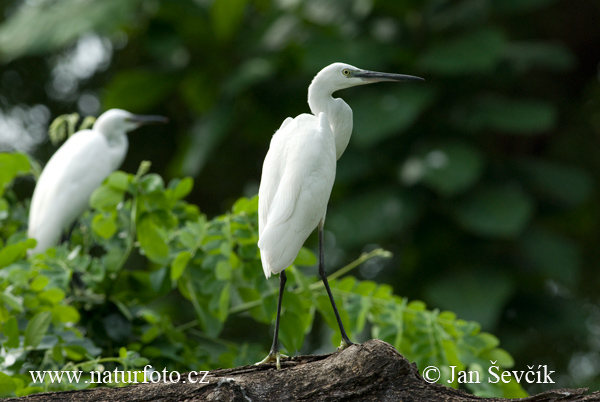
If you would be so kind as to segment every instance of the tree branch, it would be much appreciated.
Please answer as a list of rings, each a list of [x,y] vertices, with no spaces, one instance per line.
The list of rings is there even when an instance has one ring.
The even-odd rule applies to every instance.
[[[283,361],[281,370],[274,370],[274,363],[258,366],[245,366],[232,369],[221,369],[212,371],[203,379],[209,383],[200,384],[203,375],[190,377],[199,383],[191,384],[187,375],[182,375],[179,383],[153,383],[134,385],[122,388],[99,388],[76,391],[37,394],[26,397],[7,399],[2,402],[31,402],[70,401],[74,402],[115,401],[139,402],[156,401],[254,401],[375,401],[379,402],[416,401],[436,402],[441,401],[509,401],[501,398],[481,398],[441,385],[428,383],[419,375],[416,365],[410,363],[389,344],[378,340],[371,340],[359,345],[354,345],[341,352],[328,355],[299,356]],[[581,401],[600,401],[600,391],[586,395],[587,389],[558,389],[520,399],[524,402]]]

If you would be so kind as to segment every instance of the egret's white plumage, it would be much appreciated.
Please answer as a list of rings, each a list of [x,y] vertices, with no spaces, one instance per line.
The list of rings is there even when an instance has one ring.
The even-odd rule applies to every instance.
[[[57,244],[63,230],[70,226],[86,208],[92,193],[111,172],[119,168],[127,154],[128,144],[126,133],[146,123],[157,122],[166,122],[165,118],[157,116],[139,116],[120,109],[112,109],[99,116],[92,129],[79,131],[69,138],[50,159],[40,175],[33,194],[29,215],[28,236],[37,240],[37,244],[31,253],[39,253]]]
[[[422,80],[421,78],[405,75],[381,73],[363,70],[344,63],[335,63],[326,67],[317,74],[308,89],[308,101],[312,114],[303,114],[293,119],[287,118],[272,138],[269,150],[264,161],[259,193],[259,245],[265,277],[280,273],[280,292],[273,344],[269,355],[263,362],[276,361],[279,368],[279,355],[277,341],[282,295],[286,279],[284,270],[291,265],[310,233],[318,226],[320,243],[319,252],[319,272],[329,296],[342,334],[342,348],[352,343],[346,335],[328,284],[323,262],[322,231],[327,205],[334,182],[337,159],[341,157],[349,142],[353,125],[351,108],[341,99],[332,97],[334,92],[350,87],[383,81],[405,81]]]
[[[336,154],[334,136],[325,113],[320,113],[318,118],[313,115],[303,114],[293,119],[287,119],[272,138],[269,152],[265,159],[259,194],[259,245],[265,277],[269,278],[272,273],[279,273],[292,264],[304,242],[325,215],[327,205],[334,181],[336,165]]]
[[[420,78],[405,75],[371,72],[343,63],[335,63],[326,67],[317,74],[308,89],[308,101],[312,114],[303,114],[295,118],[287,118],[272,138],[269,150],[264,161],[259,193],[259,245],[265,277],[279,273],[292,264],[304,242],[325,216],[328,200],[334,183],[336,160],[340,158],[349,143],[353,125],[351,108],[342,99],[331,96],[334,92],[350,87],[382,81],[406,81]]]

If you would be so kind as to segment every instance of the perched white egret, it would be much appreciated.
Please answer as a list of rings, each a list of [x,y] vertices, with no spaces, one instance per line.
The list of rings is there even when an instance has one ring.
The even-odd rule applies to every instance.
[[[91,194],[99,186],[109,174],[120,167],[127,153],[128,141],[126,133],[144,124],[168,122],[165,117],[137,115],[118,109],[111,109],[102,114],[95,122],[92,129],[82,130],[71,136],[50,159],[40,175],[33,194],[29,215],[28,236],[37,240],[37,245],[30,253],[40,253],[57,244],[63,230],[69,227],[88,205]]]
[[[285,269],[291,265],[308,236],[318,226],[319,244],[319,273],[329,296],[342,336],[340,350],[352,344],[345,332],[328,283],[324,265],[323,244],[323,228],[327,205],[334,182],[337,161],[348,145],[353,127],[352,110],[343,100],[332,96],[334,92],[350,87],[384,81],[422,81],[422,78],[407,75],[383,73],[363,70],[347,64],[335,63],[326,67],[317,74],[308,88],[308,102],[312,114],[302,114],[295,118],[287,118],[272,138],[269,150],[264,161],[259,191],[259,245],[265,277],[280,273],[280,287],[273,343],[269,355],[258,364],[274,361],[280,368],[280,355],[278,345],[278,334],[282,297],[286,280]]]

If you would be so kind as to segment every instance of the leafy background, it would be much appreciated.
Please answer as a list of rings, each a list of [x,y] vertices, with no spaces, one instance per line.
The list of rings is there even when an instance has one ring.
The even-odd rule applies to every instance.
[[[366,69],[422,75],[427,81],[420,85],[381,84],[339,92],[353,109],[355,126],[350,146],[340,160],[326,224],[327,264],[331,273],[380,246],[393,253],[393,258],[372,258],[351,273],[360,280],[389,284],[396,295],[426,302],[431,309],[450,310],[459,318],[479,322],[484,330],[496,335],[515,361],[515,370],[544,363],[556,371],[554,387],[600,386],[600,318],[598,262],[599,96],[598,53],[600,5],[593,1],[526,0],[398,1],[341,0],[271,1],[261,0],[175,1],[8,0],[0,4],[4,20],[0,25],[0,147],[32,153],[42,166],[56,148],[47,141],[46,128],[57,115],[74,111],[91,116],[111,107],[170,116],[168,127],[142,129],[130,135],[130,149],[122,170],[131,173],[112,182],[131,204],[144,184],[151,193],[167,186],[160,178],[194,177],[182,211],[176,211],[177,198],[159,201],[159,208],[177,216],[177,221],[149,220],[100,200],[72,243],[87,251],[71,263],[70,272],[110,268],[110,253],[95,252],[84,228],[90,228],[106,250],[132,250],[125,266],[113,255],[113,270],[133,277],[163,271],[179,284],[181,267],[193,245],[172,245],[161,255],[144,255],[143,227],[160,238],[188,222],[214,222],[242,196],[252,198],[257,192],[262,162],[271,136],[284,118],[308,111],[305,91],[315,73],[330,62],[343,61]],[[3,240],[26,243],[20,238],[34,181],[28,174],[16,180],[2,206]],[[269,349],[267,312],[263,317],[229,319],[218,338],[239,341],[239,333],[249,333],[248,359]],[[99,333],[107,328],[125,327],[131,305],[89,303],[88,319],[64,308],[64,320],[92,326]],[[154,291],[164,296],[141,317],[156,331],[176,339],[184,322],[194,322],[202,299],[174,318],[177,330],[170,332],[162,310],[174,296],[159,289],[162,278],[154,278]],[[158,358],[113,333],[109,345],[92,345],[124,360],[139,352],[154,363]],[[331,351],[330,332],[318,319],[301,352]],[[135,220],[141,246],[102,243],[102,236],[130,227]],[[127,292],[135,292],[142,305],[155,298],[138,285],[112,300],[127,300]],[[226,320],[217,300],[213,311],[216,321],[195,329],[203,333]],[[157,176],[135,175],[142,160],[149,160]],[[23,291],[45,292],[47,284],[23,281]],[[387,315],[374,311],[368,325],[374,327]],[[104,274],[97,273],[98,288],[89,292],[103,294]],[[226,265],[221,263],[218,280],[229,281]],[[61,294],[49,295],[44,303],[61,304]],[[67,259],[70,249],[66,246],[51,258]],[[47,262],[22,268],[33,275]],[[214,361],[197,351],[198,362]],[[527,385],[531,393],[549,385]],[[178,296],[189,299],[191,293],[179,288]],[[226,352],[214,346],[203,349],[218,354]],[[48,319],[39,315],[35,324],[44,326]]]

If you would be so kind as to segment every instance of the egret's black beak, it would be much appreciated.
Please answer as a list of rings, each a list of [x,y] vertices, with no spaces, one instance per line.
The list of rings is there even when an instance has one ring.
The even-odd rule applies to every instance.
[[[133,122],[139,124],[137,125],[159,124],[163,124],[168,123],[169,119],[167,117],[152,115],[132,115],[130,119]]]
[[[418,81],[425,81],[423,78],[409,75],[399,74],[386,73],[371,71],[363,70],[358,72],[353,76],[360,78],[364,81],[370,82],[395,81],[399,82]]]

